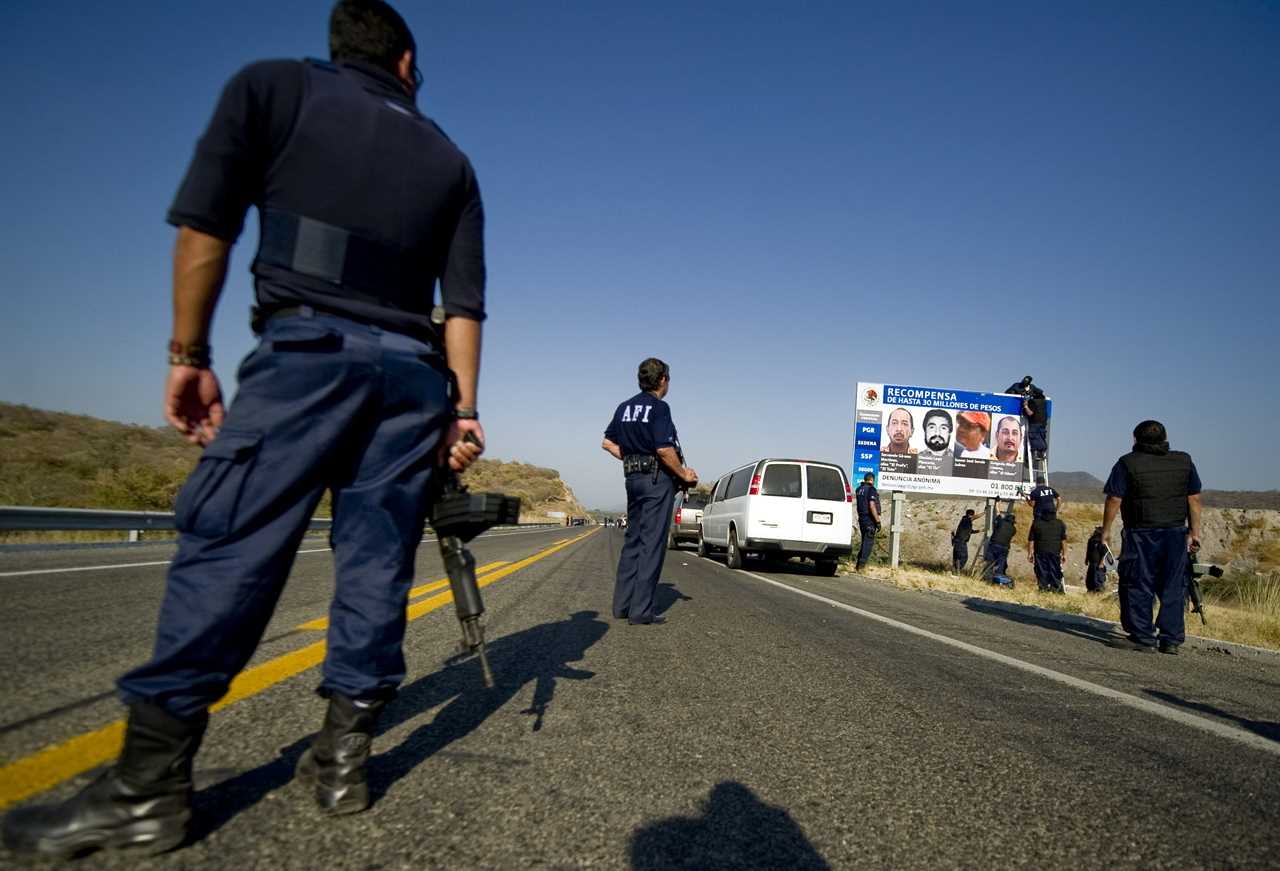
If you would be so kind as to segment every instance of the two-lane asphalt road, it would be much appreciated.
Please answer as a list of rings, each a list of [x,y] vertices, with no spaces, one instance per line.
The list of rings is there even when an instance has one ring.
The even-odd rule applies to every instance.
[[[575,528],[526,531],[477,541],[497,688],[484,691],[474,662],[445,663],[457,641],[457,620],[437,589],[424,589],[414,601],[407,651],[410,677],[383,722],[370,770],[376,805],[355,818],[324,820],[289,783],[292,767],[324,710],[312,692],[333,564],[327,552],[302,553],[266,641],[227,704],[215,712],[198,766],[198,834],[192,845],[165,857],[102,856],[94,867],[489,868],[594,866],[651,868],[1000,867],[1280,867],[1280,660],[1191,652],[1172,658],[1114,651],[1089,630],[1045,624],[971,600],[899,591],[859,578],[818,578],[799,565],[781,568],[751,563],[740,573],[686,551],[670,553],[659,593],[669,624],[635,628],[609,618],[613,572],[623,532]],[[121,711],[110,695],[113,677],[148,654],[164,565],[71,572],[97,564],[164,562],[167,550],[158,548],[0,555],[0,689],[0,804],[27,799],[34,778],[54,781],[42,798],[63,797],[85,780],[86,751],[105,744]],[[424,588],[443,578],[433,545],[425,545],[418,576]]]

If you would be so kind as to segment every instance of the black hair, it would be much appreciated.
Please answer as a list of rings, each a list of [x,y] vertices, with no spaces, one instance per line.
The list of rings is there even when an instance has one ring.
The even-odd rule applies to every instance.
[[[863,481],[867,483],[872,483],[874,480],[874,474],[869,472],[864,475]]]
[[[638,385],[642,391],[656,391],[661,385],[662,379],[669,376],[669,365],[657,358],[651,357],[641,362],[638,368]]]
[[[954,422],[949,412],[941,409],[932,409],[924,415],[921,428],[927,430],[931,418],[940,416],[945,419],[949,429],[954,430]]]
[[[1133,436],[1138,444],[1147,445],[1160,445],[1167,442],[1167,433],[1163,424],[1155,420],[1144,420],[1133,429]]]
[[[976,513],[974,509],[967,509],[965,513],[966,515],[967,516],[972,515],[976,515]]]
[[[394,8],[382,0],[340,0],[334,6],[330,17],[329,34],[330,56],[332,60],[359,60],[368,62],[394,73],[405,52],[410,50],[416,56],[416,43],[405,21]]]

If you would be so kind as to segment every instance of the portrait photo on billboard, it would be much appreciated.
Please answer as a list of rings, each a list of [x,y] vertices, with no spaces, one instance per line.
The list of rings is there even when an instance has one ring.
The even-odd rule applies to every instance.
[[[988,477],[993,480],[1020,481],[1026,477],[1025,462],[1025,426],[1020,416],[1009,414],[995,416],[992,440],[992,454],[988,470]]]
[[[917,429],[912,411],[902,407],[895,407],[888,410],[883,427],[880,461],[881,468],[886,471],[905,474],[917,474],[917,449],[912,442]]]
[[[954,414],[946,409],[932,408],[923,411],[917,410],[920,421],[913,442],[917,450],[917,473],[924,475],[952,476],[955,424]]]

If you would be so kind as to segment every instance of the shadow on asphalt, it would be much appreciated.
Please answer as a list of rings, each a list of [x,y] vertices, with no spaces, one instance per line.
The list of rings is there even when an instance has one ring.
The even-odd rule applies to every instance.
[[[643,827],[633,835],[630,847],[631,866],[639,871],[677,868],[722,869],[762,868],[822,871],[831,868],[810,843],[799,826],[784,809],[763,803],[749,788],[738,782],[727,781],[716,784],[698,817],[671,817]]]
[[[373,756],[368,768],[371,799],[375,803],[391,786],[427,758],[473,731],[531,681],[535,684],[530,708],[520,712],[533,717],[532,731],[541,731],[558,679],[586,680],[595,673],[568,665],[583,658],[587,649],[601,639],[610,627],[593,611],[578,611],[565,620],[544,624],[493,640],[487,647],[496,686],[485,690],[475,658],[452,663],[401,688],[398,698],[388,706],[378,725],[379,735],[415,718],[427,710],[446,704],[429,722],[417,728],[396,747]],[[312,739],[310,734],[285,747],[272,762],[238,774],[196,794],[193,841],[202,840],[242,812],[291,781],[297,761]],[[316,723],[323,718],[323,710],[317,706]],[[310,802],[310,796],[298,795],[299,802]]]
[[[654,614],[664,614],[678,601],[692,601],[693,597],[681,593],[673,584],[666,582],[660,582],[655,590],[654,601]]]
[[[998,617],[1022,624],[1051,630],[1102,643],[1106,643],[1119,637],[1109,629],[1097,628],[1084,624],[1064,623],[1045,615],[1043,610],[1034,606],[1025,606],[1012,603],[994,603],[988,600],[976,598],[965,598],[962,603],[969,609],[975,612]]]
[[[1209,704],[1190,701],[1166,692],[1147,689],[1146,693],[1156,699],[1175,706],[1200,712],[1216,718],[1228,720],[1251,732],[1274,741],[1280,742],[1280,722],[1254,720],[1236,715]]]

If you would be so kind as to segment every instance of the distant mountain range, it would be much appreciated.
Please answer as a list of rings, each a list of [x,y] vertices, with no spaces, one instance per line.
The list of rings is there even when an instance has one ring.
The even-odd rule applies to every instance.
[[[1206,507],[1263,509],[1280,510],[1280,490],[1253,491],[1217,490],[1205,489],[1202,495],[1202,502]],[[1104,497],[1102,492],[1105,482],[1090,473],[1082,471],[1050,472],[1050,483],[1070,502],[1101,502]]]

